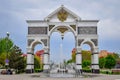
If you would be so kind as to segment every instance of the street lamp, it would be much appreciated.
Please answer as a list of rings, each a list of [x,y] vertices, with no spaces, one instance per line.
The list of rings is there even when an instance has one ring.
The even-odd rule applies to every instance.
[[[9,64],[8,55],[8,45],[9,35],[10,35],[8,31],[6,34],[7,35],[6,39],[7,37],[6,44],[6,50],[7,54],[5,62],[6,67],[6,69]]]
[[[9,32],[5,33],[7,34],[7,38],[9,38],[10,33]]]

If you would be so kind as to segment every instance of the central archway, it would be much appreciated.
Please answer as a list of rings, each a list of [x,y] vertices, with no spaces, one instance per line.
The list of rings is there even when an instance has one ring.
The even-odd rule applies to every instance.
[[[71,55],[72,55],[71,53],[73,49],[74,47],[75,49],[75,36],[69,27],[65,26],[58,25],[60,26],[57,26],[53,29],[52,30],[50,34],[51,34],[50,37],[50,48],[49,46],[50,50],[50,65],[51,65],[50,68],[50,70],[51,68],[50,73],[56,73],[62,70],[63,71],[71,72],[67,69],[67,61],[71,59]],[[51,38],[53,34],[56,34],[56,40],[55,38],[54,43],[51,43]],[[53,46],[51,47],[52,44],[53,45],[54,45],[57,47],[54,47],[54,48],[54,51],[52,51],[53,49],[51,51],[51,49],[52,47],[53,48],[53,47]],[[53,59],[55,60],[51,59],[51,56],[55,56],[52,58],[55,58]],[[73,38],[72,41],[70,40],[68,39],[70,39]],[[65,42],[65,40],[69,40],[68,41]],[[72,42],[73,42],[72,45],[70,45],[71,43]],[[74,69],[73,72],[75,72]]]

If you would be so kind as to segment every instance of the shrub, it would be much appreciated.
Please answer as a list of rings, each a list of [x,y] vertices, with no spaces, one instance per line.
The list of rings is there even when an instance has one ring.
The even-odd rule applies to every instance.
[[[111,74],[113,73],[109,70],[100,70],[100,73],[105,74]]]
[[[89,67],[91,63],[90,60],[84,60],[82,63],[82,67],[84,68]]]
[[[91,69],[87,68],[83,68],[83,72],[87,72],[90,73],[91,71]]]
[[[116,62],[115,58],[111,55],[109,55],[106,57],[105,64],[105,68],[111,69],[112,68],[115,66]]]
[[[41,72],[44,70],[42,69],[36,69],[34,70],[36,73]]]

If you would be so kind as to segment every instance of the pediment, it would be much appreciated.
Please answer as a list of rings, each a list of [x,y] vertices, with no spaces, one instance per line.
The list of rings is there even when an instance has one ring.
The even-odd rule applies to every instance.
[[[45,18],[46,21],[55,22],[71,22],[72,21],[73,22],[77,20],[81,20],[79,19],[81,18],[74,13],[62,5],[62,6],[57,9],[50,14]]]

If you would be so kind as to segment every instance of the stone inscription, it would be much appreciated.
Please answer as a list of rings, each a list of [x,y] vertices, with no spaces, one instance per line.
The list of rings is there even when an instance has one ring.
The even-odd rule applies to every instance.
[[[28,27],[28,34],[47,34],[47,27]]]
[[[78,34],[97,34],[97,27],[78,27]]]

